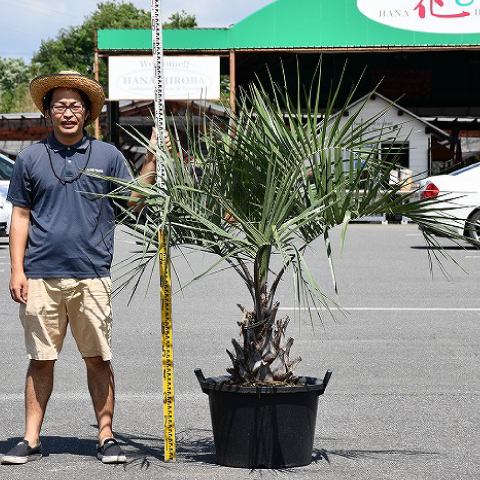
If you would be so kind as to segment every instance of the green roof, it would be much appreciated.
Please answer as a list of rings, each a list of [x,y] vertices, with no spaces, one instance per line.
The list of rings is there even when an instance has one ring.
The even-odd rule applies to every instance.
[[[226,39],[229,33],[228,29],[164,29],[163,34],[164,50],[223,50],[229,48]],[[152,46],[152,33],[150,29],[98,29],[98,41],[97,45],[99,50],[151,50]]]
[[[398,47],[423,46],[480,46],[480,33],[468,34],[449,34],[427,33],[400,29],[379,23],[368,18],[359,11],[356,0],[276,0],[229,28],[164,29],[164,50],[210,50],[255,49],[348,48],[393,46]],[[151,29],[98,29],[98,49],[102,51],[115,50],[151,50]]]

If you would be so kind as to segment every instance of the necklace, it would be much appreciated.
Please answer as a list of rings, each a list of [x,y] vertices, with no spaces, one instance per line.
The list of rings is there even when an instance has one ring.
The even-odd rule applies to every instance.
[[[64,187],[67,183],[72,183],[78,180],[83,174],[87,167],[89,163],[92,151],[92,141],[93,140],[89,139],[89,147],[88,145],[89,152],[86,163],[84,169],[80,171],[78,175],[72,179],[68,179],[60,177],[56,172],[53,163],[50,151],[50,147],[48,143],[48,137],[46,140],[45,146],[48,156],[51,168],[54,175]]]

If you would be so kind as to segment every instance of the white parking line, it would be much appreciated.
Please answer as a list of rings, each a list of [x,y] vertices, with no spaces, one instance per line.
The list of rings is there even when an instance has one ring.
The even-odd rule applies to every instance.
[[[467,259],[472,258],[480,259],[480,256],[466,256]]]
[[[428,308],[406,307],[398,307],[400,308],[392,307],[342,307],[341,309],[345,311],[401,311],[424,312],[433,312],[437,311],[448,312],[480,312],[480,308],[450,308],[436,307]],[[308,311],[309,309],[305,307],[300,308],[290,307],[285,307],[283,308],[279,308],[279,310],[288,311],[298,310],[303,311]],[[340,308],[334,307],[329,310],[340,310]]]
[[[51,399],[90,401],[91,403],[91,398],[87,391],[87,387],[85,385],[85,390],[70,392],[53,392]],[[146,393],[140,393],[129,392],[125,393],[116,393],[115,396],[117,400],[125,399],[126,400],[135,400],[152,401],[158,403],[158,392]],[[22,401],[24,398],[24,393],[7,393],[3,394],[0,394],[0,402]],[[175,396],[184,399],[191,399],[200,397],[202,392],[200,390],[199,392],[179,394]]]

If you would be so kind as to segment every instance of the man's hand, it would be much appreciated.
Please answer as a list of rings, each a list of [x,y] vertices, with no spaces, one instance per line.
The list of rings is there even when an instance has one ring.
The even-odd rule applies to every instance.
[[[25,304],[27,303],[28,289],[27,283],[27,279],[24,273],[16,273],[12,272],[10,283],[9,287],[11,296],[14,301],[18,303]]]
[[[157,131],[155,127],[153,126],[149,145],[154,151],[157,144]],[[167,130],[164,133],[164,146],[167,151],[171,152],[172,148],[172,144],[170,136]],[[156,163],[156,158],[154,154],[149,150],[147,150],[146,157],[146,162],[152,162]]]
[[[167,151],[171,152],[172,150],[172,144],[170,136],[168,131],[165,131],[164,134],[164,144]]]
[[[140,175],[146,179],[143,180],[147,183],[155,183],[156,161],[156,157],[152,151],[155,151],[157,144],[157,132],[155,127],[153,127],[149,144],[150,149],[147,150],[145,157],[144,163],[140,172]],[[166,130],[164,133],[164,145],[167,150],[171,152],[172,144],[169,134]]]

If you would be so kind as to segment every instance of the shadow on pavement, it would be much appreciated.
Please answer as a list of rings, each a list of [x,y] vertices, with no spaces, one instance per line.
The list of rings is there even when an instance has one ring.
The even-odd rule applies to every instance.
[[[124,470],[146,470],[158,468],[164,469],[169,467],[169,463],[164,461],[163,444],[163,439],[153,435],[134,435],[126,433],[116,433],[116,437],[127,455],[129,462],[121,466]],[[177,433],[177,460],[182,462],[203,464],[204,466],[217,467],[213,438],[210,430],[194,429]],[[387,457],[398,456],[432,456],[441,455],[437,452],[432,452],[417,450],[342,450],[313,449],[312,463],[326,462],[331,463],[333,457],[340,457],[351,460],[367,459],[378,460],[383,460]],[[41,440],[44,448],[44,456],[63,454],[75,455],[89,457],[95,456],[96,448],[96,439],[82,439],[77,437],[53,436],[42,436]],[[17,437],[0,442],[0,452],[5,453],[21,439]],[[294,469],[286,468],[275,470],[285,473]]]
[[[388,457],[395,456],[425,456],[440,455],[440,453],[411,450],[336,450],[314,449],[312,457],[312,463],[326,462],[330,464],[333,457],[341,457],[350,460],[368,459],[377,460],[384,460]],[[280,473],[296,472],[296,468],[286,468],[280,469],[270,470]],[[261,471],[256,469],[251,471],[251,473]]]
[[[159,436],[145,435],[134,435],[127,433],[121,433],[117,432],[115,436],[120,441],[126,452],[129,459],[128,463],[124,467],[125,471],[134,469],[147,470],[153,468],[168,468],[169,464],[164,459],[163,439]],[[177,432],[176,439],[177,460],[190,463],[196,463],[213,466],[217,467],[216,461],[214,444],[211,430],[193,429]]]
[[[46,457],[52,454],[67,454],[83,456],[96,456],[96,439],[83,439],[73,436],[69,437],[59,436],[41,436],[41,440],[43,448],[43,456]],[[22,439],[19,437],[13,437],[4,441],[0,441],[0,452],[6,453]]]
[[[191,429],[187,430],[183,430],[177,434],[178,453],[188,461],[198,462],[208,464],[216,464],[216,460],[215,449],[212,430],[208,429]]]
[[[429,247],[425,245],[421,245],[417,246],[410,246],[411,249],[418,250],[441,250],[464,251],[478,251],[479,249],[478,247],[471,245],[465,245],[467,246],[459,245],[449,245],[437,247],[435,246]]]
[[[313,455],[313,462],[324,461],[330,462],[332,456],[339,456],[348,459],[354,460],[361,459],[384,459],[389,456],[432,456],[439,455],[441,453],[416,450],[397,450],[393,449],[389,450],[335,450],[315,449]]]
[[[215,447],[211,430],[201,429],[190,429],[192,430],[177,432],[177,460],[192,463],[196,463],[212,467],[220,467],[216,462]],[[130,435],[116,434],[117,438],[125,444],[137,448],[137,456],[132,459],[132,452],[128,450],[130,461],[123,467],[127,470],[131,468],[143,469],[156,468],[167,468],[169,464],[164,462],[163,451],[163,439],[151,436],[134,437]],[[368,459],[383,461],[387,458],[395,456],[399,457],[406,456],[433,456],[440,455],[439,453],[419,450],[403,450],[399,449],[379,450],[338,450],[314,449],[312,459],[313,463],[325,462],[330,463],[333,457],[340,457],[351,460]],[[276,471],[285,473],[294,469],[285,468]],[[153,442],[157,443],[158,447],[148,446]]]

